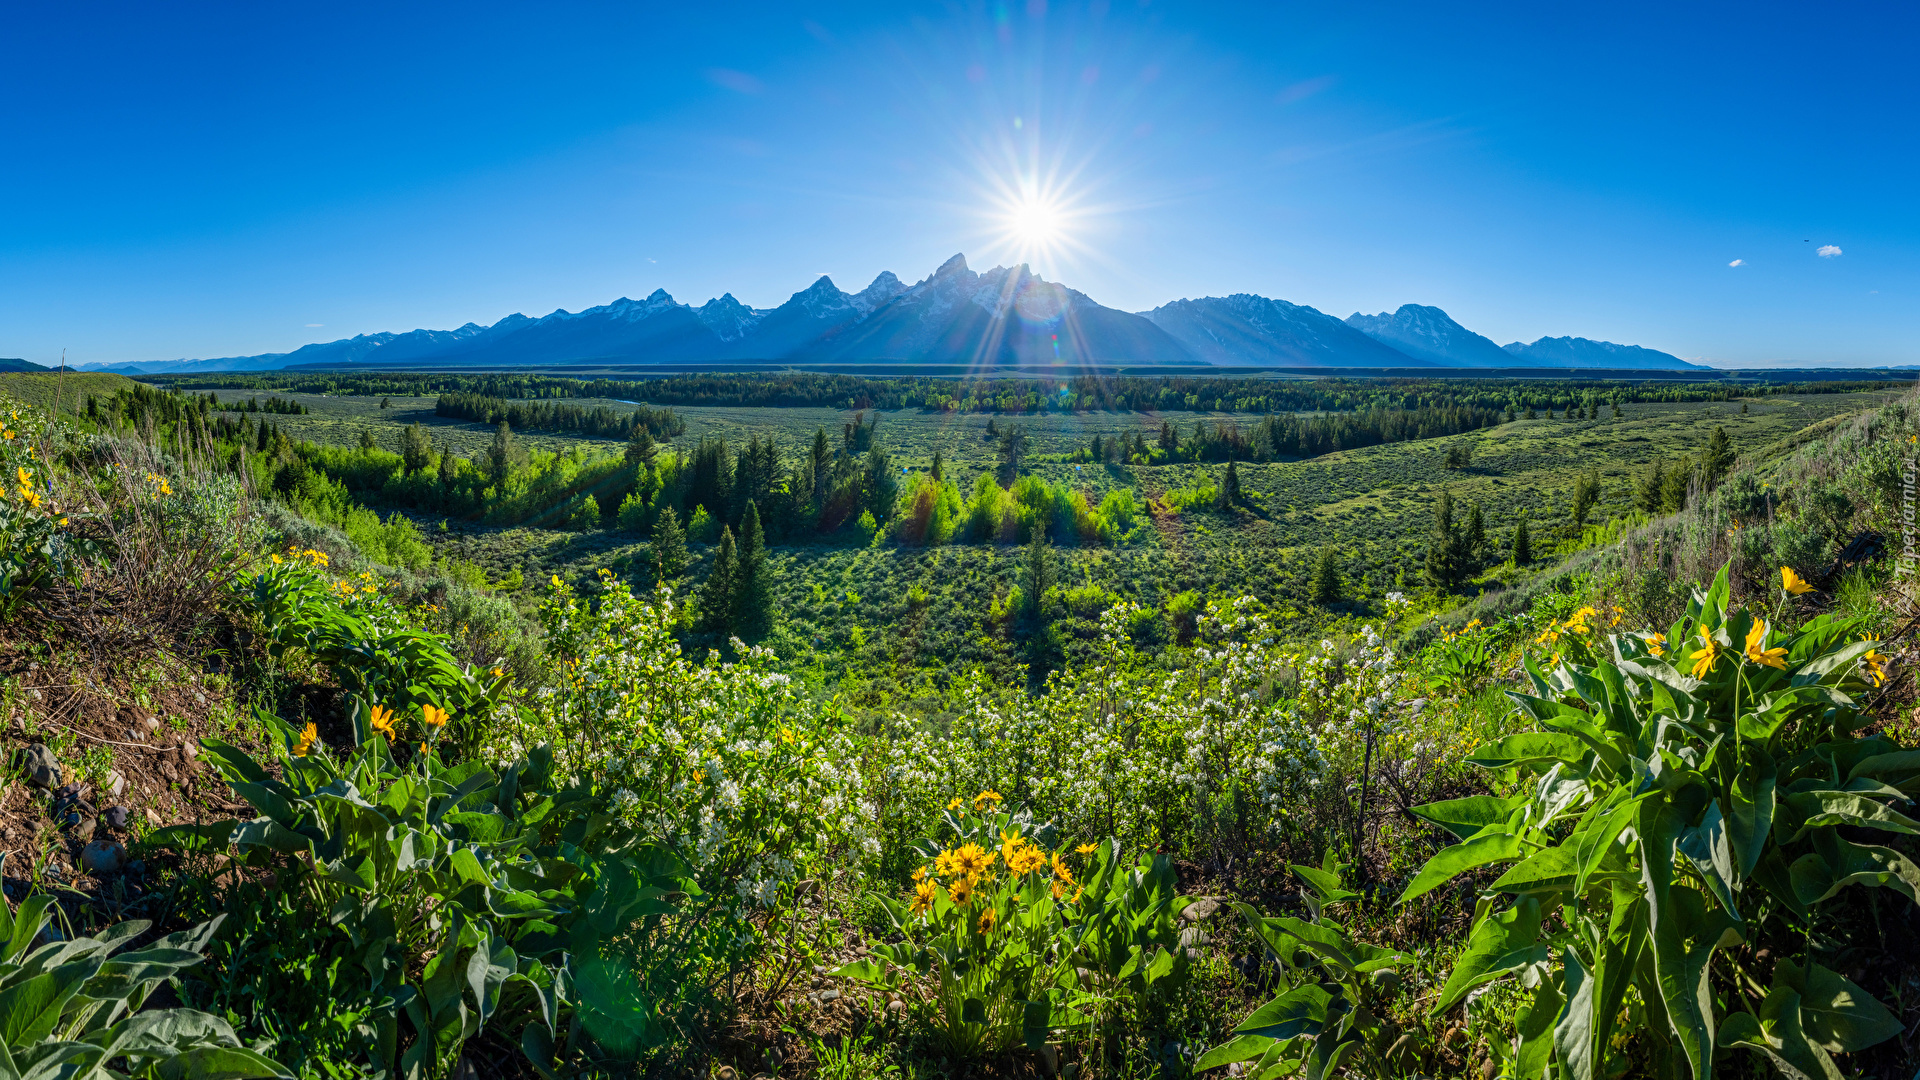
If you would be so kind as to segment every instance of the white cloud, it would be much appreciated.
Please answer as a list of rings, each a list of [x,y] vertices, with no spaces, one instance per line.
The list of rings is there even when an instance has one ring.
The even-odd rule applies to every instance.
[[[1817,249],[1816,253],[1819,257],[1826,258],[1833,258],[1842,255],[1842,249],[1834,245],[1823,245]]]
[[[1736,268],[1745,265],[1743,259],[1736,259],[1731,261],[1728,265]]]
[[[704,72],[708,81],[720,87],[744,94],[759,94],[763,89],[763,85],[759,79],[740,71],[720,68],[712,68]]]
[[[323,324],[319,324],[305,324],[305,328],[319,328],[325,325]]]

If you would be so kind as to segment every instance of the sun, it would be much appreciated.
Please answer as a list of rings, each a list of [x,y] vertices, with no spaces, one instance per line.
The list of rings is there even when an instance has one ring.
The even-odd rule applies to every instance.
[[[1048,200],[1036,197],[1023,198],[1011,208],[1006,222],[1010,238],[1025,249],[1038,250],[1052,247],[1062,239],[1063,215],[1060,207]]]

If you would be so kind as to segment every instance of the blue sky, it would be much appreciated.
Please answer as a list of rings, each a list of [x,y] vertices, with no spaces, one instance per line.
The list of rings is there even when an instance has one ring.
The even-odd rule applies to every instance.
[[[10,13],[0,91],[0,357],[148,360],[284,351],[309,341],[590,306],[662,288],[695,305],[725,291],[754,306],[774,306],[824,272],[852,291],[886,268],[912,282],[958,251],[977,269],[1020,259],[1109,305],[1135,311],[1178,298],[1254,291],[1345,315],[1429,303],[1500,342],[1564,333],[1639,344],[1714,363],[1919,363],[1920,213],[1912,194],[1920,153],[1912,6],[1206,4],[1109,0],[939,4],[908,2],[829,5],[26,5]],[[1009,237],[1009,191],[1038,190],[1058,231],[1040,246]]]

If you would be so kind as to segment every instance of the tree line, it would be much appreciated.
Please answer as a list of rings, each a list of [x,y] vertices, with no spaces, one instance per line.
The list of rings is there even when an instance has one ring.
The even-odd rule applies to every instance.
[[[685,421],[670,409],[639,405],[631,412],[617,411],[607,406],[585,406],[554,400],[512,400],[469,392],[441,394],[436,403],[436,415],[471,420],[489,424],[508,423],[515,430],[562,431],[606,439],[626,439],[637,429],[643,429],[654,439],[669,439],[685,433]]]

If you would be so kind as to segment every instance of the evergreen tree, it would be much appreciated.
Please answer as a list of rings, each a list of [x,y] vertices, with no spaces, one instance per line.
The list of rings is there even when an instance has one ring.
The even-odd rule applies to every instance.
[[[832,455],[830,444],[823,426],[816,430],[810,452],[811,472],[811,485],[807,492],[811,502],[817,505],[823,499],[829,476],[829,465]]]
[[[735,540],[731,529],[723,526],[720,541],[706,581],[702,585],[698,599],[698,628],[704,631],[724,635],[730,632],[737,575],[737,560]]]
[[[1046,593],[1057,585],[1058,579],[1052,548],[1043,528],[1036,528],[1027,546],[1022,573],[1021,585],[1028,615],[1037,621],[1043,614]]]
[[[879,443],[875,442],[868,451],[865,469],[865,488],[868,508],[873,514],[876,522],[884,522],[890,517],[898,498],[899,484],[889,456]]]
[[[1576,529],[1584,523],[1587,516],[1601,496],[1601,485],[1597,468],[1591,468],[1577,476],[1573,493],[1571,506],[1573,521]]]
[[[1717,486],[1731,468],[1735,455],[1724,427],[1716,427],[1703,456],[1701,469],[1703,484],[1708,491]]]
[[[1316,606],[1327,607],[1340,601],[1344,589],[1338,557],[1333,548],[1329,546],[1320,548],[1310,580],[1310,599]]]
[[[1637,483],[1635,489],[1635,505],[1637,509],[1650,514],[1661,511],[1666,477],[1663,464],[1656,460],[1650,464]]]
[[[1001,431],[998,448],[998,478],[1001,486],[1010,488],[1018,477],[1021,463],[1026,451],[1028,435],[1024,425],[1009,425]]]
[[[403,473],[408,476],[426,469],[431,457],[431,444],[420,423],[415,422],[403,429],[402,442]]]
[[[1178,434],[1170,423],[1163,420],[1160,429],[1158,443],[1158,448],[1172,454],[1178,452]]]
[[[931,479],[937,483],[944,482],[943,458],[940,451],[936,450],[933,457],[930,470]]]
[[[1426,559],[1426,572],[1431,584],[1444,591],[1451,591],[1465,580],[1463,537],[1454,519],[1453,501],[1450,492],[1443,491],[1436,503],[1434,520],[1430,529]]]
[[[497,486],[504,482],[515,464],[518,449],[508,421],[502,420],[498,424],[483,461],[486,474],[490,485]]]
[[[771,617],[770,583],[768,579],[767,551],[757,505],[749,500],[745,510],[735,564],[735,574],[731,600],[732,610],[731,623],[734,633],[747,640],[756,640],[764,635],[770,627]]]
[[[1695,471],[1691,458],[1683,458],[1665,473],[1661,490],[1661,511],[1668,513],[1674,513],[1686,509]]]
[[[1511,552],[1512,561],[1517,566],[1524,566],[1530,564],[1533,558],[1530,539],[1525,519],[1523,517],[1515,527],[1512,543]]]
[[[1490,544],[1485,530],[1482,508],[1479,502],[1470,503],[1467,521],[1462,536],[1465,574],[1470,577],[1481,572],[1492,562]]]
[[[458,460],[453,453],[451,446],[442,442],[439,448],[438,478],[443,494],[451,491],[457,479],[458,473]]]
[[[1623,414],[1619,403],[1616,401],[1612,404],[1611,417],[1618,420]]]
[[[629,437],[624,454],[627,463],[636,466],[650,466],[657,453],[657,444],[645,424],[636,423]]]
[[[672,507],[662,507],[651,537],[651,552],[657,581],[670,582],[678,578],[684,571],[688,562],[688,552],[685,534]]]
[[[1218,494],[1218,509],[1229,512],[1242,501],[1242,492],[1235,462],[1229,461]]]
[[[1101,435],[1095,434],[1089,448],[1089,455],[1091,460],[1097,463],[1105,461],[1105,448]]]
[[[377,448],[377,443],[371,429],[363,426],[359,431],[358,442],[359,448],[363,451],[371,451]]]

